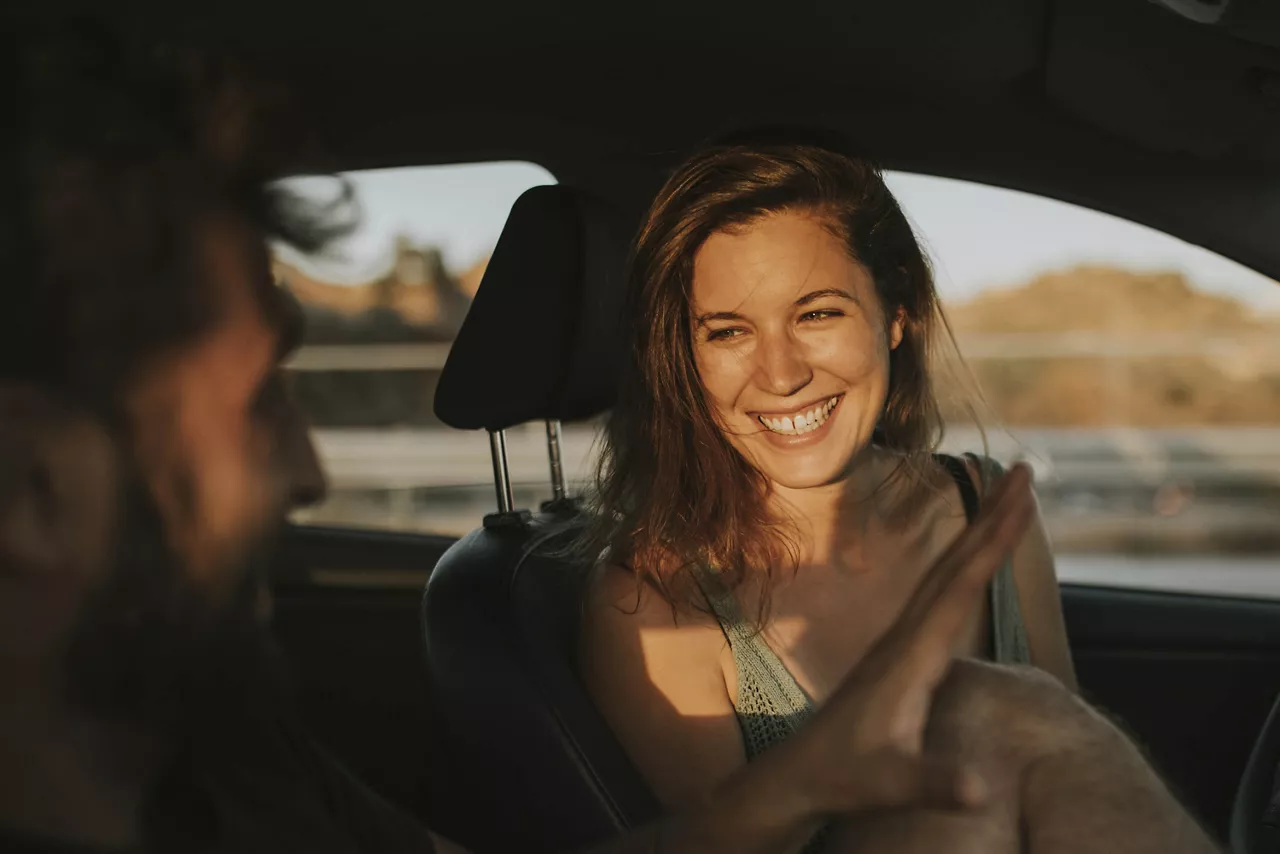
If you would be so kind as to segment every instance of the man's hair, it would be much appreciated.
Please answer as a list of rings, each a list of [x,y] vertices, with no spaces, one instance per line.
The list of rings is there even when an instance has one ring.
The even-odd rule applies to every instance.
[[[0,226],[6,234],[0,259],[0,377],[52,387],[105,404],[142,365],[198,335],[215,319],[196,248],[200,224],[212,215],[230,214],[263,236],[310,253],[351,227],[351,218],[335,216],[350,200],[347,188],[338,203],[317,207],[285,194],[272,184],[290,165],[281,144],[285,122],[265,120],[285,114],[228,62],[161,48],[138,49],[94,26],[79,23],[20,47],[16,121],[2,167],[14,192],[3,194]]]

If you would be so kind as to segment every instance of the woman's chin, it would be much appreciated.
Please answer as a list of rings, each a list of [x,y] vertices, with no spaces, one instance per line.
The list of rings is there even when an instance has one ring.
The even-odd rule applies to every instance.
[[[788,490],[799,490],[821,488],[845,482],[870,447],[869,429],[866,435],[849,435],[849,431],[839,431],[814,437],[817,441],[758,433],[740,447],[744,454],[775,487]]]
[[[762,471],[775,487],[788,490],[800,490],[826,487],[844,482],[849,476],[854,464],[854,455],[843,459],[790,460],[785,463],[762,467]]]

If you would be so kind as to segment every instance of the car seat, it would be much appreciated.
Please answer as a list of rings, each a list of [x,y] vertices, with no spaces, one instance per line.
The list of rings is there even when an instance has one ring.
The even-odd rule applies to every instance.
[[[657,817],[660,807],[577,678],[573,664],[585,567],[546,553],[574,536],[576,506],[558,470],[558,422],[591,418],[612,406],[621,339],[618,334],[629,229],[604,202],[562,185],[531,188],[515,203],[441,374],[433,406],[441,420],[454,428],[488,431],[494,462],[497,512],[447,550],[434,569],[423,596],[422,623],[427,675],[441,728],[439,735],[454,764],[432,790],[447,793],[447,804],[435,805],[467,828],[462,842],[478,850],[564,851],[601,841]],[[514,507],[506,469],[504,431],[519,424],[547,421],[554,497],[537,512]]]

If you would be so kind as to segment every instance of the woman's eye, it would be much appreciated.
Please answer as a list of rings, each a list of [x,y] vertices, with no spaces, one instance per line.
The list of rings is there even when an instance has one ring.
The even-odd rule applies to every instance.
[[[708,341],[726,340],[737,337],[741,334],[742,330],[735,328],[724,328],[726,329],[709,330],[707,336]]]
[[[821,320],[840,316],[842,312],[835,310],[826,309],[824,310],[817,310],[805,313],[801,318],[803,320]]]

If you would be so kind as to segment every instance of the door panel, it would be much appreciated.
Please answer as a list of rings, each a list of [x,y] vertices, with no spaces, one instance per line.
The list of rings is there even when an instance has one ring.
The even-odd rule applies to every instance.
[[[457,761],[441,753],[421,665],[420,596],[430,569],[452,539],[298,527],[292,530],[276,593],[276,632],[295,667],[304,719],[315,736],[375,788],[438,829],[448,833],[451,816],[432,815],[427,764]],[[1280,603],[1063,584],[1064,608],[1083,694],[1115,718],[1137,740],[1180,797],[1218,837],[1225,839],[1231,803],[1250,749],[1280,688]]]
[[[1083,695],[1117,719],[1142,746],[1173,789],[1219,839],[1226,839],[1232,800],[1249,753],[1280,687],[1280,603],[1064,585],[1062,599]]]
[[[450,538],[300,527],[291,528],[275,587],[274,632],[292,665],[302,717],[310,733],[374,789],[434,827],[444,827],[431,812],[428,763],[447,761],[430,737],[433,721],[422,665],[419,602],[429,570],[451,542]]]

